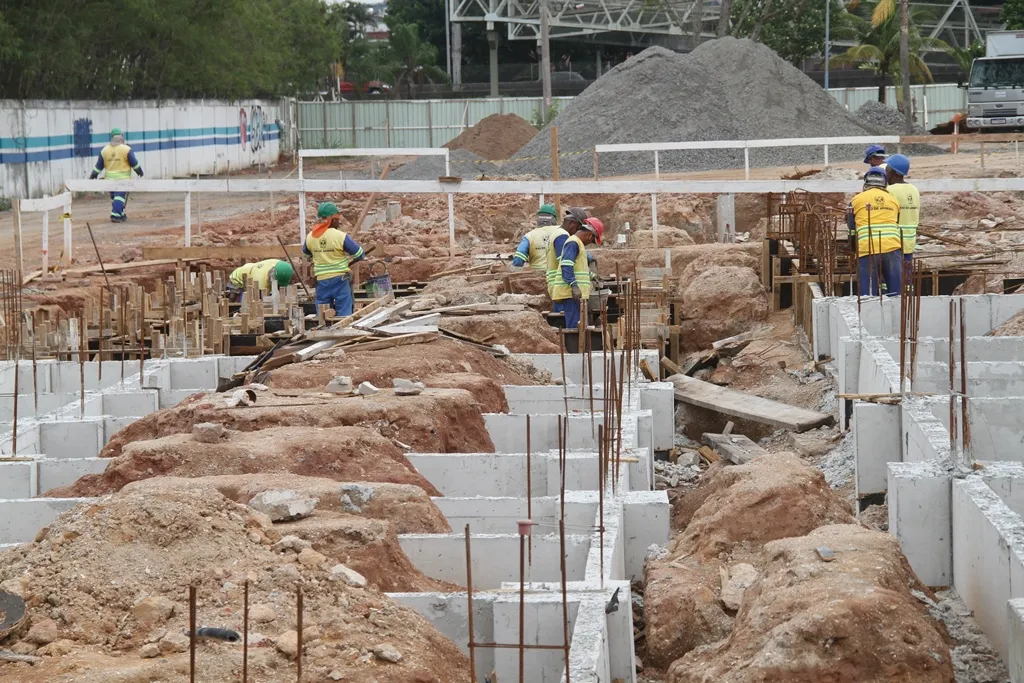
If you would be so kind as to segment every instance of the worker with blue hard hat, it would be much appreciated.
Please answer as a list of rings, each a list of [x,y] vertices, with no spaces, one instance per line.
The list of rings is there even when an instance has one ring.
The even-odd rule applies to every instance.
[[[871,145],[865,150],[864,163],[871,167],[883,166],[884,167],[886,159],[886,151],[884,147],[880,145]]]
[[[902,154],[897,154],[888,158],[886,163],[887,191],[900,203],[900,210],[898,226],[901,236],[903,257],[905,261],[910,261],[916,248],[917,231],[919,223],[920,205],[920,193],[915,186],[905,181],[910,171],[910,161],[908,157]]]

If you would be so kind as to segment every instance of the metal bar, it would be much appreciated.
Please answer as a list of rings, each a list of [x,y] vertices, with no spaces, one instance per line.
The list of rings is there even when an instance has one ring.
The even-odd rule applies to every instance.
[[[297,650],[296,654],[297,660],[297,682],[301,683],[302,679],[303,649],[303,592],[301,586],[296,585],[296,607],[297,613],[296,617],[297,623]]]
[[[968,399],[968,371],[966,349],[967,334],[966,315],[962,300],[959,306],[960,322],[960,361],[961,383],[961,423],[963,432],[962,447],[962,460],[965,467],[970,467],[971,463],[970,449],[971,439],[969,422]]]
[[[248,683],[248,646],[249,624],[249,582],[247,578],[244,583],[243,606],[243,647],[242,670],[242,683]]]
[[[567,595],[567,579],[565,541],[565,531],[564,506],[562,516],[559,522],[560,550],[560,567],[562,599],[563,633],[564,667],[566,683],[570,683],[569,656],[569,633],[568,618]]]
[[[526,538],[523,532],[521,524],[519,532],[520,536],[519,563],[519,633],[519,656],[518,660],[519,668],[519,683],[525,683],[525,651],[524,647],[525,635],[525,546]]]
[[[526,469],[527,518],[532,520],[532,484],[531,461],[531,426],[530,415],[526,414]],[[532,568],[532,535],[531,533],[529,547],[529,563]]]
[[[466,523],[465,530],[466,581],[468,602],[468,644],[470,664],[471,680],[472,683],[478,683],[478,679],[476,674],[475,655],[474,632],[474,615],[471,558],[471,542],[470,525]]]
[[[949,350],[948,359],[950,402],[949,410],[950,416],[949,422],[950,442],[950,448],[951,456],[955,456],[956,446],[955,403],[955,373],[954,340],[955,300],[951,297],[949,303]]]
[[[563,650],[563,645],[544,645],[538,644],[534,645],[526,644],[521,645],[512,643],[476,643],[475,648],[506,649],[517,649],[521,647],[526,650],[534,649],[539,650]]]
[[[603,590],[604,586],[604,499],[605,477],[603,453],[604,447],[604,425],[598,425],[598,444],[599,508],[599,530],[600,558],[599,562],[600,568],[600,585]]]
[[[19,357],[15,355],[14,362],[14,388],[12,434],[12,448],[11,455],[17,455],[17,435],[18,411],[19,377],[20,373],[19,366]]]
[[[189,585],[189,661],[190,683],[195,683],[195,666],[196,644],[196,611],[197,589],[195,585]]]

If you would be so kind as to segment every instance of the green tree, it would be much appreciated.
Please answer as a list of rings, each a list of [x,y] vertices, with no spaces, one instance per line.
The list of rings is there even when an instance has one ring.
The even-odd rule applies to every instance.
[[[899,57],[899,18],[897,13],[891,12],[887,15],[876,13],[877,6],[888,1],[882,0],[866,8],[871,11],[867,19],[851,15],[857,35],[858,44],[831,59],[831,63],[840,66],[856,66],[874,71],[877,77],[879,102],[886,102],[886,78],[897,84],[900,80]],[[925,50],[948,50],[950,46],[938,39],[922,36],[917,27],[923,16],[923,10],[911,11],[909,43],[911,79],[920,82],[933,82],[932,75],[922,55]],[[873,23],[874,17],[885,16],[877,25]]]
[[[967,48],[962,48],[949,46],[946,51],[954,60],[964,78],[967,78],[970,74],[973,62],[977,58],[985,54],[985,45],[979,41],[976,41]]]
[[[1006,30],[1019,30],[1024,29],[1024,0],[1005,0],[1000,13],[1000,19],[1006,26]]]
[[[823,53],[825,29],[825,4],[817,0],[735,0],[732,9],[732,27],[730,33],[737,37],[746,37],[762,42],[788,61],[798,66],[802,60]],[[851,34],[850,22],[841,2],[837,0],[831,0],[830,30],[833,41]]]
[[[444,71],[437,66],[437,50],[435,46],[420,39],[416,25],[398,24],[390,27],[389,48],[390,60],[394,65],[395,89],[396,95],[405,85],[407,97],[412,98],[412,86],[417,83],[446,81],[447,77]]]

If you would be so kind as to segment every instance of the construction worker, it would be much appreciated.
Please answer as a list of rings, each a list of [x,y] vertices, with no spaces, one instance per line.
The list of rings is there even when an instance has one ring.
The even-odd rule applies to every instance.
[[[333,202],[322,202],[318,208],[318,221],[306,237],[302,250],[304,254],[312,259],[317,282],[315,300],[317,306],[325,304],[331,307],[337,316],[347,316],[353,314],[354,306],[352,291],[350,265],[364,259],[364,251],[351,237],[337,227],[339,222],[339,210]]]
[[[886,165],[886,172],[888,185],[887,190],[900,204],[899,222],[898,226],[901,234],[903,259],[908,262],[911,260],[915,250],[920,209],[920,193],[915,186],[905,181],[905,177],[910,174],[910,159],[902,154],[897,154],[888,158]]]
[[[546,270],[546,252],[550,238],[559,228],[555,223],[555,210],[553,205],[546,204],[541,206],[537,216],[538,227],[530,231],[523,237],[516,250],[511,265],[512,269],[519,268],[528,263],[530,268],[534,270]]]
[[[599,219],[591,217],[584,220],[579,229],[572,235],[566,238],[559,263],[560,265],[557,278],[552,288],[553,311],[565,314],[565,329],[572,329],[579,326],[581,315],[580,301],[589,298],[591,287],[591,278],[586,246],[594,242],[601,243],[604,230],[603,224]]]
[[[571,207],[566,209],[562,224],[554,230],[551,236],[545,253],[547,286],[549,296],[554,300],[552,293],[553,285],[560,280],[560,258],[566,239],[577,232],[587,218],[587,212],[581,207]]]
[[[880,290],[879,278],[884,281],[889,296],[898,295],[901,289],[902,269],[902,243],[898,226],[900,213],[899,202],[886,191],[887,184],[885,171],[877,167],[871,167],[864,175],[863,191],[854,196],[847,210],[847,225],[856,244],[858,263],[858,290],[860,295],[878,295]]]
[[[880,145],[872,145],[865,150],[864,163],[871,167],[883,166],[883,171],[887,157],[885,148]]]
[[[95,179],[105,170],[105,179],[118,180],[130,179],[132,170],[136,172],[140,178],[144,175],[143,170],[131,148],[125,144],[124,136],[120,128],[112,128],[110,136],[110,143],[103,147],[99,155],[95,167],[88,178]],[[116,191],[110,193],[112,203],[110,218],[111,222],[120,223],[127,221],[126,208],[128,193],[124,191]]]
[[[231,301],[239,302],[250,278],[256,282],[261,295],[272,291],[271,276],[275,279],[280,289],[290,284],[295,271],[288,261],[277,259],[266,259],[261,261],[242,265],[231,272],[227,289],[227,295]]]

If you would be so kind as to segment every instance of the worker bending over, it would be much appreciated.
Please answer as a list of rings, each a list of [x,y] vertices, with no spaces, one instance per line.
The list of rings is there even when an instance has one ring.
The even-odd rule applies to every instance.
[[[511,264],[511,268],[519,268],[528,263],[530,268],[534,270],[546,270],[546,253],[551,236],[560,229],[555,223],[555,210],[553,205],[545,204],[540,207],[537,217],[538,226],[526,234],[518,245]]]
[[[130,179],[132,171],[136,172],[140,178],[144,176],[143,170],[130,146],[126,145],[121,129],[112,128],[110,138],[110,143],[103,147],[99,155],[95,167],[88,178],[96,179],[100,173],[105,171],[105,179],[112,180],[119,180]],[[116,191],[110,193],[112,203],[110,218],[111,222],[119,223],[127,221],[126,204],[128,195],[127,191]]]
[[[561,225],[554,230],[549,240],[545,254],[547,287],[549,296],[554,302],[553,287],[556,281],[560,281],[560,259],[566,240],[577,232],[587,218],[587,212],[581,207],[569,207],[566,211]]]
[[[604,230],[603,224],[599,219],[591,217],[584,220],[579,229],[572,235],[566,238],[560,260],[560,267],[552,288],[551,296],[554,312],[563,312],[565,316],[565,328],[570,329],[579,327],[581,315],[580,301],[589,297],[591,289],[591,278],[586,246],[596,241],[600,245]]]
[[[337,227],[339,219],[339,210],[333,202],[325,202],[318,205],[318,221],[309,232],[301,249],[306,256],[312,258],[316,280],[315,304],[319,306],[325,304],[331,307],[337,316],[348,316],[353,313],[354,307],[351,284],[351,274],[350,265],[364,259],[363,249],[349,236]]]
[[[227,295],[231,301],[238,302],[247,286],[247,281],[251,279],[256,282],[261,296],[272,291],[271,276],[275,279],[280,289],[289,285],[295,272],[290,263],[277,259],[267,259],[257,262],[244,264],[231,272],[227,289]]]
[[[905,177],[910,174],[910,159],[901,153],[889,157],[886,164],[887,186],[888,192],[898,201],[900,208],[898,225],[901,237],[903,258],[906,262],[911,261],[916,245],[920,208],[920,193],[915,186],[905,181]]]
[[[879,275],[890,296],[898,295],[901,290],[902,268],[902,243],[899,232],[900,206],[896,199],[886,191],[886,174],[881,168],[872,167],[864,175],[863,191],[854,196],[847,210],[847,224],[851,234],[851,239],[855,239],[858,262],[858,290],[860,295],[878,295],[880,291]]]

